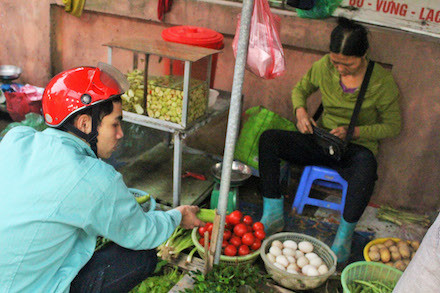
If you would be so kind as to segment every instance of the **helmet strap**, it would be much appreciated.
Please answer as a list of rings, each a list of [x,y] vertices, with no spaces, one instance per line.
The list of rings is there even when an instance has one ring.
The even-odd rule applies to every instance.
[[[88,143],[89,143],[92,150],[98,158],[97,147],[97,139],[98,133],[97,129],[98,123],[98,117],[99,113],[95,108],[97,107],[93,107],[92,110],[92,128],[91,133],[87,134],[83,132],[71,124],[69,123],[61,126],[61,128],[73,133],[79,137],[83,139]]]

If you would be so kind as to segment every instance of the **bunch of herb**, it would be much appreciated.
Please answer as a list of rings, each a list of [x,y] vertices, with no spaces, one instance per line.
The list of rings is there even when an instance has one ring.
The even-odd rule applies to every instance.
[[[169,267],[165,267],[163,275],[158,275],[152,276],[146,279],[135,287],[128,293],[165,293],[169,292],[172,287],[182,279],[184,273],[180,273],[177,267],[173,268]]]
[[[212,270],[205,275],[199,270],[190,272],[190,275],[194,281],[194,287],[191,289],[185,289],[185,293],[220,292],[226,292],[230,293],[239,292],[241,287],[246,286],[252,292],[258,292],[259,286],[266,283],[270,275],[261,274],[257,267],[249,264],[235,266],[224,263],[217,264],[219,265],[214,265]]]

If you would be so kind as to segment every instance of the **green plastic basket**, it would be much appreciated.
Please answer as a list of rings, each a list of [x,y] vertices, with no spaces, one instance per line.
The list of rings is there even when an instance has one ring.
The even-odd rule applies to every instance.
[[[354,280],[373,281],[390,282],[394,288],[402,274],[403,273],[399,270],[384,264],[376,262],[359,261],[351,264],[344,268],[341,277],[341,281],[344,293],[351,293],[349,286]]]
[[[235,265],[250,264],[254,263],[260,254],[260,250],[258,250],[248,255],[232,257],[223,255],[220,256],[220,262],[222,263],[226,263],[231,265]],[[199,242],[199,237],[198,228],[194,228],[191,235],[192,236],[192,240],[197,249],[198,253],[203,259],[205,254],[204,248]]]

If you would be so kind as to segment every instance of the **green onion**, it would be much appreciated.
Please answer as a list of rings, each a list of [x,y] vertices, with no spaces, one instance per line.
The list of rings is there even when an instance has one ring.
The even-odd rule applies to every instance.
[[[210,209],[200,209],[200,210],[196,215],[201,221],[206,222],[213,222],[215,218],[216,212],[216,210]]]
[[[186,264],[191,263],[192,261],[193,256],[194,254],[197,250],[197,249],[195,246],[188,255],[186,260]]]
[[[191,235],[192,230],[188,230],[184,229],[179,226],[176,229],[167,241],[159,246],[157,249],[158,251],[157,255],[164,259],[177,258],[180,252],[194,245],[192,240]]]
[[[380,207],[377,213],[377,219],[388,221],[396,224],[400,226],[404,224],[410,224],[410,223],[422,225],[422,226],[426,227],[430,226],[430,221],[428,215],[421,215],[403,211],[399,210],[386,206],[380,206]]]

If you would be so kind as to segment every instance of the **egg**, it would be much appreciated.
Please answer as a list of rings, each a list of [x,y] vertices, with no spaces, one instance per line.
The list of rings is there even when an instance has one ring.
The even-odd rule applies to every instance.
[[[325,264],[321,264],[323,265],[319,266],[318,270],[319,274],[320,274],[322,275],[327,273],[328,272],[328,268]]]
[[[304,253],[302,251],[298,250],[296,250],[295,253],[295,258],[298,259],[303,256],[304,256]]]
[[[290,248],[285,248],[282,250],[282,254],[286,256],[294,256],[295,254],[295,250],[294,250]]]
[[[309,261],[310,261],[315,258],[319,257],[316,253],[310,252],[308,253],[307,254],[306,252],[305,257],[309,259]]]
[[[319,274],[318,270],[313,266],[309,266],[311,267],[307,270],[307,276],[318,276]]]
[[[305,265],[301,270],[301,271],[304,275],[308,275],[308,273],[309,269],[314,268],[312,265],[308,264],[309,265]]]
[[[273,254],[269,253],[266,255],[270,262],[273,263],[276,261],[276,258]]]
[[[296,263],[298,266],[298,267],[302,268],[307,265],[309,264],[309,260],[305,257],[303,256],[299,258],[298,258]]]
[[[297,248],[297,243],[295,241],[291,240],[287,240],[283,242],[283,246],[286,248],[290,248],[294,250],[298,249]]]
[[[278,268],[284,271],[286,270],[286,268],[280,264],[276,262],[273,264]]]
[[[284,255],[280,255],[276,257],[276,263],[278,263],[282,265],[282,266],[286,268],[289,264],[288,260],[287,259]]]
[[[310,264],[314,266],[315,268],[319,268],[323,263],[322,259],[319,257],[315,257],[317,258],[314,258],[310,260]]]
[[[287,259],[290,264],[296,264],[296,259],[292,256],[288,256],[290,255],[286,256]]]
[[[287,268],[287,272],[293,274],[298,274],[298,272],[296,270],[288,269]]]
[[[302,251],[304,253],[308,253],[313,251],[313,247],[314,248],[312,243],[307,241],[303,241],[298,244],[298,249]]]
[[[270,253],[276,257],[277,256],[281,255],[282,253],[281,249],[277,246],[273,246],[269,249],[269,253]]]
[[[293,270],[297,272],[301,271],[300,270],[300,269],[297,265],[292,263],[293,264],[289,264],[289,265],[286,269],[288,270],[286,271]]]
[[[285,248],[283,247],[283,243],[282,242],[278,240],[274,240],[271,245],[272,247],[275,246],[281,249]]]

